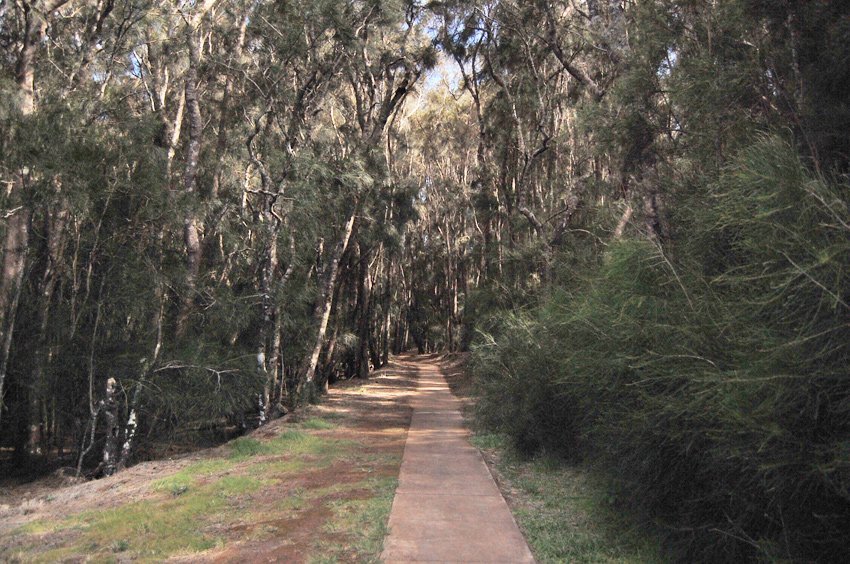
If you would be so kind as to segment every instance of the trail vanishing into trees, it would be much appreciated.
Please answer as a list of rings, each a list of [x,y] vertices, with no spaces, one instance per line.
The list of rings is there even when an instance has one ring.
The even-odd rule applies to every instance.
[[[637,510],[663,534],[669,558],[691,561],[842,561],[850,557],[850,108],[850,3],[837,1],[703,0],[0,0],[0,473],[25,479],[55,471],[94,479],[115,474],[133,464],[231,439],[316,400],[338,381],[367,378],[399,352],[471,351],[470,370],[478,380],[477,425],[505,436],[519,452],[593,464],[615,484],[617,501]]]

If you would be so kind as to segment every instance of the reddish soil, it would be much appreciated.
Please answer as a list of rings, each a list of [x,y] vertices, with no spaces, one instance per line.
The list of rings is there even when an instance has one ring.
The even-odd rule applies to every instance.
[[[416,389],[416,367],[408,356],[393,359],[389,366],[373,374],[368,381],[346,381],[335,386],[319,405],[271,423],[251,434],[255,438],[274,437],[299,420],[318,416],[333,421],[337,427],[327,430],[304,430],[314,435],[357,443],[357,461],[344,458],[333,462],[328,466],[302,472],[262,491],[250,500],[252,512],[274,514],[273,508],[299,489],[309,493],[336,485],[355,484],[369,477],[397,477],[411,416],[410,396]],[[41,519],[56,519],[92,510],[100,510],[160,495],[153,490],[152,483],[199,461],[213,457],[227,456],[226,445],[173,459],[141,463],[109,478],[78,483],[54,476],[28,484],[5,488],[0,493],[0,545],[6,544],[10,534],[23,525]],[[215,534],[226,541],[219,549],[181,559],[194,562],[200,559],[219,562],[304,561],[309,551],[320,542],[346,541],[322,530],[330,515],[326,501],[369,498],[371,492],[356,487],[342,488],[312,498],[310,503],[281,519],[270,518],[256,522],[224,521],[216,526]],[[336,554],[343,560],[348,560],[347,556]]]
[[[416,390],[416,368],[402,357],[395,359],[388,367],[376,372],[363,389],[361,381],[354,380],[341,382],[334,388],[319,406],[313,408],[313,414],[342,417],[344,422],[336,429],[313,433],[339,440],[352,440],[362,445],[361,454],[391,454],[393,462],[362,469],[353,468],[344,460],[322,469],[300,475],[297,480],[281,487],[287,492],[300,488],[306,491],[360,482],[364,479],[364,470],[368,471],[368,477],[394,477],[398,474],[412,411],[409,404],[410,394]],[[369,498],[369,490],[352,489],[328,494],[321,498],[322,503],[314,503],[304,509],[294,518],[244,524],[241,533],[233,536],[243,538],[260,529],[270,527],[283,533],[277,539],[232,543],[220,551],[207,555],[212,562],[303,562],[318,541],[345,543],[345,536],[323,532],[323,526],[331,515],[325,503],[332,500],[348,500]],[[263,496],[269,507],[285,496],[266,491]],[[334,556],[341,561],[356,561],[356,554]],[[197,554],[185,561],[198,562]],[[268,436],[278,434],[271,427]]]

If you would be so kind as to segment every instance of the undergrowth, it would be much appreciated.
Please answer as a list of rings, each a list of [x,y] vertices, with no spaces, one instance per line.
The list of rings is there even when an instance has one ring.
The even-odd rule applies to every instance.
[[[848,187],[809,173],[786,142],[766,136],[741,153],[707,195],[676,206],[687,213],[676,222],[687,227],[663,244],[635,237],[612,242],[601,255],[578,266],[569,284],[557,285],[538,307],[508,312],[500,328],[479,338],[471,364],[482,387],[477,419],[486,427],[509,436],[513,445],[525,453],[547,452],[602,464],[615,479],[618,497],[667,529],[671,556],[697,561],[784,560],[840,561],[850,559],[850,363],[850,216],[846,196]]]

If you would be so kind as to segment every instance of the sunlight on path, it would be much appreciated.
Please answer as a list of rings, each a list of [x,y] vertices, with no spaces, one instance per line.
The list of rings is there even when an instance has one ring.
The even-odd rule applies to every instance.
[[[440,370],[433,362],[423,359],[415,362],[419,371],[419,386],[412,402],[414,410],[403,457],[398,488],[394,500],[382,557],[385,562],[534,562],[531,553],[478,450],[470,444],[460,411],[460,402],[452,395]]]

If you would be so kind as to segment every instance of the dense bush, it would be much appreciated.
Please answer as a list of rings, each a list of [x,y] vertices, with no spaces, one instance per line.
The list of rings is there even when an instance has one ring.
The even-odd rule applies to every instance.
[[[848,314],[850,295],[850,215],[846,201],[846,187],[809,174],[790,146],[773,136],[753,143],[724,172],[708,197],[678,208],[688,210],[672,252],[648,240],[627,239],[611,244],[584,278],[531,311],[516,314],[496,333],[479,337],[474,363],[481,385],[480,421],[509,434],[521,448],[564,452],[603,461],[622,485],[622,498],[669,527],[671,544],[684,559],[733,561],[740,558],[846,560],[850,533],[850,392]]]

